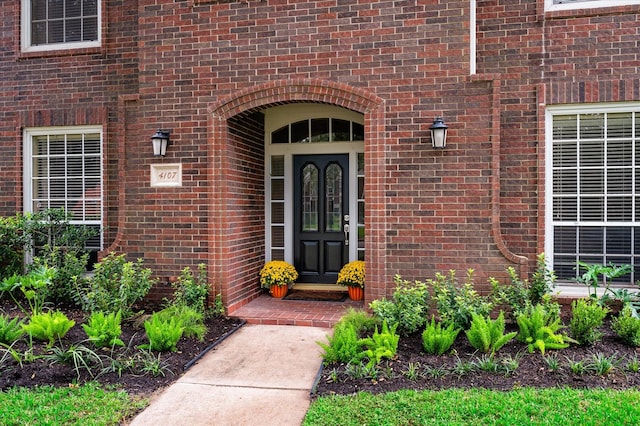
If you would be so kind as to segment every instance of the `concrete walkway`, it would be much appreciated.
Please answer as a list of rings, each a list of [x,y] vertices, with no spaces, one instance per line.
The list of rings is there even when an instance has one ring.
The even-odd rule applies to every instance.
[[[329,328],[289,326],[255,325],[245,325],[202,358],[178,380],[151,401],[150,406],[130,422],[131,426],[190,425],[300,425],[310,404],[309,394],[320,366],[322,349],[316,342],[327,342],[326,336],[332,332]]]

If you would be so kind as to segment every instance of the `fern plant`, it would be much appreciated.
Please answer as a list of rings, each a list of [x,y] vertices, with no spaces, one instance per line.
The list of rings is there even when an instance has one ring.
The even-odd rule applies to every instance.
[[[105,314],[101,311],[93,313],[86,324],[82,324],[82,327],[87,335],[90,342],[98,348],[120,346],[124,346],[124,342],[119,338],[122,333],[121,324],[121,312]]]
[[[16,317],[12,319],[6,315],[0,315],[0,344],[9,345],[13,344],[16,341],[24,334],[24,330],[21,327],[22,322],[20,318]]]
[[[392,359],[396,354],[399,341],[399,336],[396,332],[398,324],[393,324],[390,329],[385,319],[382,324],[382,329],[379,333],[377,326],[372,337],[365,338],[360,340],[360,345],[365,348],[362,354],[370,360],[367,365],[368,369],[380,363],[383,358]]]
[[[528,351],[532,354],[537,348],[544,356],[546,349],[563,349],[568,347],[570,342],[576,342],[564,335],[557,334],[563,326],[559,318],[552,313],[548,312],[543,305],[538,304],[534,307],[530,307],[526,312],[519,315],[517,319],[517,323],[519,328],[518,339],[528,345]]]
[[[147,337],[149,341],[149,345],[142,345],[141,347],[152,351],[165,352],[169,351],[174,352],[177,350],[177,343],[182,336],[184,331],[184,327],[179,319],[174,318],[167,319],[155,313],[149,319],[144,322],[144,326]]]
[[[75,321],[71,320],[63,313],[59,311],[47,311],[47,312],[32,315],[28,324],[22,324],[21,326],[26,333],[37,340],[48,341],[48,348],[52,347],[56,339],[60,339],[65,336],[68,331],[75,325]]]
[[[328,344],[321,342],[317,342],[324,350],[322,357],[326,364],[337,362],[352,363],[360,360],[362,356],[360,340],[356,328],[352,323],[344,322],[338,322],[335,327],[333,336],[327,336]]]
[[[207,328],[204,323],[204,310],[181,303],[179,304],[173,304],[154,314],[163,320],[168,322],[171,318],[175,318],[180,321],[184,329],[183,334],[184,337],[192,337],[197,339],[200,341],[204,341],[204,337],[207,331]]]
[[[458,335],[460,330],[455,328],[454,324],[452,322],[448,327],[444,328],[440,322],[436,323],[433,314],[431,321],[427,326],[422,334],[423,349],[430,354],[441,355],[447,351],[451,347]]]
[[[505,327],[504,312],[501,310],[496,320],[492,320],[488,317],[482,316],[472,312],[472,320],[470,329],[465,332],[471,345],[478,350],[485,353],[494,353],[516,336],[517,332],[512,332],[504,335]]]

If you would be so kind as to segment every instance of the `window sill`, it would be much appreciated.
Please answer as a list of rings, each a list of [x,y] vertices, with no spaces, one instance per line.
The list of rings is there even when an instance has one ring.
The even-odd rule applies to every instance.
[[[75,48],[69,49],[60,49],[48,50],[26,51],[21,51],[19,54],[19,59],[27,59],[47,57],[75,56],[81,55],[102,54],[102,46],[96,46],[94,47]]]
[[[571,18],[608,15],[629,14],[640,12],[640,4],[636,3],[624,5],[617,5],[597,7],[587,7],[585,2],[582,7],[578,7],[578,3],[572,3],[573,7],[567,8],[552,8],[545,10],[544,18],[548,20]]]
[[[589,288],[583,285],[569,284],[556,284],[552,292],[552,294],[561,299],[568,299],[585,298],[589,297]],[[638,291],[638,286],[616,286],[615,289],[627,288],[630,291]],[[603,287],[596,288],[596,293],[599,297],[603,295],[604,291]]]

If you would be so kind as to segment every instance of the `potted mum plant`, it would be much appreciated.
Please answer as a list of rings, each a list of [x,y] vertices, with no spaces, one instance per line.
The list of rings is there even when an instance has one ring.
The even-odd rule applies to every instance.
[[[281,298],[285,296],[290,285],[294,283],[298,276],[296,269],[289,263],[285,261],[274,260],[266,263],[259,274],[261,287],[269,289],[272,296],[277,298]]]
[[[356,260],[348,263],[342,267],[338,275],[337,285],[347,286],[350,298],[353,300],[362,300],[364,297],[365,275],[365,261]]]

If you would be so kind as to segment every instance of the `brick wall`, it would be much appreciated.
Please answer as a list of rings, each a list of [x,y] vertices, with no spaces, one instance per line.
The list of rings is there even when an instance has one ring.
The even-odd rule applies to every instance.
[[[68,54],[21,55],[15,51],[19,41],[18,5],[0,9],[2,96],[0,100],[0,212],[12,215],[21,203],[20,127],[37,125],[33,111],[45,111],[53,117],[88,117],[82,111],[103,111],[87,122],[106,126],[106,193],[109,248],[143,258],[161,279],[177,274],[184,267],[206,262],[215,285],[220,287],[227,305],[239,306],[258,294],[256,275],[264,259],[264,153],[260,109],[281,103],[306,101],[330,103],[361,112],[365,118],[368,300],[390,294],[393,274],[399,273],[408,279],[426,279],[441,270],[475,268],[480,288],[486,288],[486,276],[504,275],[506,266],[517,266],[523,275],[531,269],[544,243],[544,171],[543,167],[544,103],[638,100],[638,6],[583,11],[544,13],[544,0],[479,0],[477,14],[477,75],[469,76],[469,1],[308,1],[110,0],[106,2],[105,42],[102,48]],[[183,166],[183,188],[150,188],[149,165],[180,162]],[[443,116],[450,129],[447,149],[439,151],[430,148],[429,127],[436,116]],[[172,143],[165,158],[152,158],[149,138],[157,128],[170,130]]]

